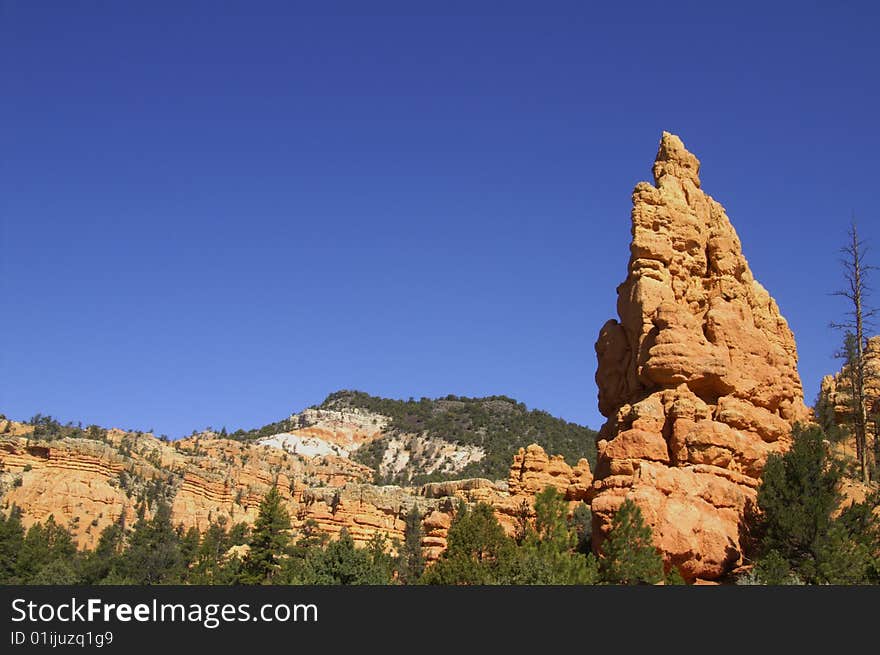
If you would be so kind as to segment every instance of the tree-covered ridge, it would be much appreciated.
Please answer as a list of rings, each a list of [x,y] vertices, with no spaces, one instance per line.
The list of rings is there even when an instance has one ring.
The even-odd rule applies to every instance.
[[[360,391],[343,390],[332,394],[317,408],[330,409],[358,408],[389,417],[391,421],[384,437],[363,447],[354,454],[354,459],[376,469],[389,439],[399,433],[422,434],[458,444],[478,446],[484,450],[486,456],[478,462],[473,462],[453,475],[438,473],[420,476],[410,480],[384,480],[384,482],[410,482],[416,484],[454,478],[480,477],[502,479],[507,477],[513,456],[521,448],[535,442],[551,454],[561,454],[571,465],[585,457],[595,468],[596,456],[596,432],[586,427],[557,418],[542,410],[529,410],[525,404],[503,395],[473,398],[450,395],[439,399],[401,400],[376,397]]]
[[[252,441],[290,431],[296,427],[289,418],[286,418],[260,427],[247,430],[242,429],[238,429],[228,435],[223,427],[217,436],[226,437],[241,441]]]
[[[30,437],[36,440],[47,442],[68,438],[77,439],[91,439],[99,441],[107,441],[108,430],[96,425],[89,425],[84,427],[81,422],[75,425],[71,422],[63,424],[50,415],[44,415],[38,412],[25,423],[33,427]],[[0,420],[3,424],[0,430],[0,436],[10,431],[12,427],[12,423],[6,419],[5,414],[0,414]]]

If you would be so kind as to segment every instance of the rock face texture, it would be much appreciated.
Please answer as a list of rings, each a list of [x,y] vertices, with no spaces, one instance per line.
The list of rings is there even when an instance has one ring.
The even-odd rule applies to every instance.
[[[254,523],[261,498],[276,483],[296,532],[310,521],[333,538],[345,527],[357,545],[365,546],[376,533],[403,542],[407,513],[416,505],[423,518],[423,549],[428,562],[436,560],[447,546],[446,537],[459,501],[490,503],[508,533],[513,534],[524,511],[531,516],[535,493],[552,484],[573,504],[586,498],[592,478],[586,459],[570,468],[560,456],[549,457],[537,444],[521,450],[514,458],[508,483],[476,478],[427,484],[420,487],[379,486],[369,483],[375,471],[341,456],[294,453],[283,448],[220,438],[210,432],[169,443],[150,435],[111,430],[99,439],[80,438],[34,439],[32,426],[0,419],[0,513],[6,514],[13,505],[21,509],[25,528],[53,516],[58,523],[69,528],[79,548],[93,549],[105,527],[121,520],[132,526],[139,508],[146,500],[148,516],[161,498],[171,505],[173,524],[205,530],[213,521]]]
[[[256,518],[260,501],[274,481],[293,511],[298,511],[308,490],[314,487],[343,488],[372,478],[372,470],[345,459],[330,456],[318,459],[295,457],[280,449],[203,436],[167,443],[149,435],[110,430],[104,439],[62,439],[44,441],[31,438],[29,425],[15,424],[0,438],[0,512],[7,512],[13,504],[21,509],[25,528],[52,515],[58,523],[69,527],[79,548],[94,548],[103,529],[122,518],[129,526],[136,520],[137,506],[147,500],[151,509],[159,498],[169,502],[175,524],[205,529],[212,520],[252,523]]]
[[[852,418],[852,392],[853,386],[849,367],[845,365],[837,373],[823,377],[817,404],[817,418],[825,428],[842,428],[846,434],[850,437],[848,426]],[[869,415],[880,415],[880,335],[869,338],[865,352],[865,394]],[[870,445],[877,428],[876,421],[868,420],[868,439]]]
[[[14,505],[22,509],[24,527],[44,521],[51,515],[62,525],[69,526],[79,547],[94,547],[102,530],[120,518],[130,525],[136,520],[135,504],[119,484],[120,477],[130,470],[128,461],[109,445],[95,441],[85,441],[81,444],[57,443],[50,446],[39,444],[29,445],[25,438],[11,437],[0,442],[0,465],[6,477],[11,477],[13,484],[4,485],[7,489],[0,512],[5,514],[9,506]],[[159,473],[147,463],[137,463],[138,474],[147,476]]]
[[[390,429],[392,418],[364,408],[347,406],[344,396],[330,403],[329,407],[309,408],[290,416],[286,422],[290,427],[285,431],[261,438],[256,443],[283,449],[292,454],[308,457],[320,457],[331,455],[353,460],[358,450],[365,447],[374,446],[376,441],[382,441],[381,457],[377,464],[377,471],[384,479],[405,480],[417,475],[444,474],[455,474],[470,464],[481,461],[487,453],[479,446],[454,442],[419,432],[405,433]],[[454,401],[436,401],[437,406],[452,405]]]
[[[809,418],[798,373],[795,340],[775,301],[752,275],[737,236],[722,206],[701,190],[698,161],[677,136],[664,132],[653,168],[654,184],[638,183],[633,193],[631,253],[626,280],[618,287],[618,320],[610,320],[602,327],[596,345],[600,412],[608,419],[601,431],[592,500],[594,548],[600,549],[614,514],[627,497],[636,501],[653,528],[656,545],[663,552],[667,566],[678,566],[685,578],[717,579],[741,560],[739,522],[747,502],[753,500],[767,455],[788,449],[792,424]]]
[[[511,496],[533,496],[552,485],[570,501],[586,500],[590,491],[592,480],[592,475],[587,459],[582,459],[573,467],[569,466],[561,455],[549,456],[539,445],[533,444],[524,449],[520,448],[513,460],[508,481],[508,490]]]
[[[273,435],[259,440],[259,444],[281,448],[295,454],[311,457],[333,454],[342,457],[346,457],[363,445],[369,443],[382,435],[382,430],[388,425],[388,417],[354,408],[345,411],[315,408],[309,408],[297,414],[292,415],[289,420],[293,427],[289,431]]]

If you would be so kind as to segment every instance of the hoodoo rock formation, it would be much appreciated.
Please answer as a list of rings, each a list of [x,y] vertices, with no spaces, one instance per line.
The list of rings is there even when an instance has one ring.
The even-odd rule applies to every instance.
[[[549,456],[538,444],[532,444],[525,448],[520,448],[513,460],[508,481],[509,493],[513,496],[533,496],[552,485],[567,499],[571,501],[586,500],[592,480],[592,475],[587,459],[582,459],[573,467],[569,466],[560,455]]]
[[[597,342],[599,409],[608,420],[600,432],[592,502],[594,545],[598,549],[616,511],[628,497],[640,506],[669,567],[677,566],[686,578],[716,579],[741,562],[740,525],[745,506],[755,498],[766,456],[787,449],[793,423],[809,420],[798,373],[795,340],[774,299],[752,276],[738,237],[721,205],[701,190],[698,161],[677,136],[664,132],[653,168],[654,185],[639,182],[633,193],[631,254],[626,281],[618,287],[618,320],[609,320],[602,328]]]
[[[841,370],[832,375],[828,375],[823,378],[817,403],[817,419],[830,433],[841,429],[846,437],[852,437],[850,427],[853,421],[853,381],[854,373],[848,364],[844,364]],[[878,428],[876,417],[880,416],[880,335],[868,338],[865,350],[865,379],[864,392],[869,420],[867,427],[870,448]]]

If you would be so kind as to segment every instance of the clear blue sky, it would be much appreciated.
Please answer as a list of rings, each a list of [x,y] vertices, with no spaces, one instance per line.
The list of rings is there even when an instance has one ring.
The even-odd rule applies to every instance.
[[[757,278],[772,292],[796,334],[807,401],[813,402],[822,375],[834,368],[838,336],[827,327],[846,307],[832,293],[842,282],[837,253],[853,211],[880,265],[877,192],[880,40],[877,3],[647,3],[610,9],[586,2],[301,3],[289,2],[0,2],[0,296],[0,410],[20,420],[40,411],[60,418],[182,435],[197,427],[255,427],[315,403],[342,387],[390,397],[505,394],[566,419],[597,427],[594,342],[601,324],[615,315],[616,288],[627,272],[631,189],[649,174],[662,129],[676,132],[701,159],[704,188],[727,208]],[[438,8],[432,15],[411,13],[419,6]]]

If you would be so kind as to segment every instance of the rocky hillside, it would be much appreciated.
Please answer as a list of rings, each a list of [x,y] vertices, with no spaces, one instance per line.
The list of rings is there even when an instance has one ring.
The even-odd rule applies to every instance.
[[[80,547],[93,547],[101,531],[112,522],[131,524],[140,510],[150,515],[160,501],[170,503],[177,523],[205,528],[212,520],[231,524],[254,521],[260,499],[275,481],[288,499],[310,487],[342,487],[370,480],[374,472],[347,459],[331,455],[319,458],[293,456],[277,448],[218,438],[210,432],[172,442],[159,439],[152,435],[91,426],[86,429],[62,425],[44,416],[31,425],[0,419],[0,510],[8,511],[12,504],[22,509],[25,525],[43,521],[51,514],[59,524],[70,527]]]
[[[231,438],[282,448],[291,453],[314,456],[333,454],[351,459],[375,471],[374,481],[384,484],[413,484],[473,477],[504,480],[517,449],[535,443],[573,463],[582,458],[595,463],[595,431],[551,416],[543,411],[527,409],[524,405],[504,396],[473,398],[450,396],[440,399],[398,400],[375,397],[359,391],[340,391],[330,395],[322,404],[258,429],[233,433]]]
[[[173,524],[205,530],[214,522],[229,526],[239,523],[253,524],[261,497],[276,483],[297,531],[310,522],[331,536],[346,528],[356,543],[364,546],[376,534],[402,541],[407,513],[415,505],[423,516],[423,545],[428,561],[435,559],[446,547],[446,534],[458,501],[491,503],[505,529],[512,535],[524,509],[529,513],[535,494],[548,485],[556,487],[573,506],[587,498],[592,480],[589,463],[582,459],[572,468],[559,456],[550,457],[536,444],[516,452],[503,481],[475,478],[433,483],[415,487],[371,485],[372,470],[335,455],[314,456],[296,455],[275,447],[203,434],[168,444],[150,435],[111,430],[87,436],[68,427],[56,434],[35,436],[35,426],[4,420],[0,422],[0,511],[8,513],[13,505],[21,509],[25,528],[52,515],[57,523],[70,529],[79,548],[94,548],[103,529],[113,523],[132,524],[140,512],[151,515],[160,500],[171,504]]]
[[[19,507],[25,527],[52,517],[70,530],[80,548],[94,548],[103,529],[114,523],[131,525],[140,513],[151,515],[161,501],[170,504],[174,524],[206,530],[211,524],[253,524],[260,500],[275,483],[298,529],[312,521],[331,537],[346,528],[357,544],[365,545],[375,533],[402,540],[406,514],[416,505],[423,516],[425,553],[431,560],[445,548],[445,535],[458,501],[490,503],[510,534],[537,492],[549,484],[558,488],[573,505],[586,499],[593,478],[586,458],[567,465],[562,455],[548,456],[538,444],[521,447],[526,437],[517,435],[503,449],[493,441],[502,430],[526,425],[530,433],[552,444],[564,422],[550,418],[546,432],[535,431],[548,418],[508,399],[463,399],[421,402],[425,412],[410,411],[412,403],[380,399],[349,391],[331,395],[325,403],[260,429],[225,436],[207,431],[173,442],[144,433],[60,424],[51,418],[39,416],[27,424],[0,418],[0,513]],[[493,469],[491,478],[462,475],[470,465],[507,456],[506,466]],[[408,478],[433,475],[438,480],[428,484],[376,485],[373,479],[403,474]],[[385,473],[354,460],[365,447],[386,454],[378,463]],[[572,426],[566,435],[591,435],[586,429]],[[493,418],[498,413],[508,418],[504,423]]]

